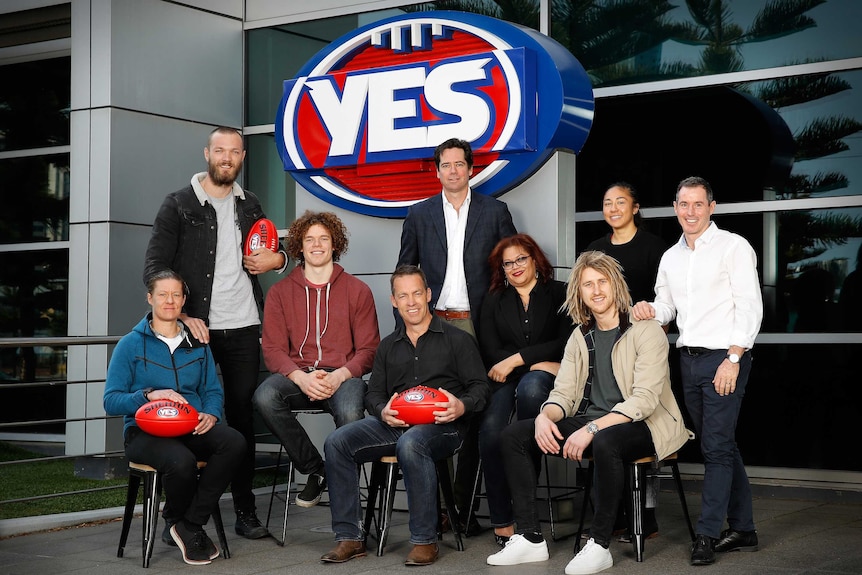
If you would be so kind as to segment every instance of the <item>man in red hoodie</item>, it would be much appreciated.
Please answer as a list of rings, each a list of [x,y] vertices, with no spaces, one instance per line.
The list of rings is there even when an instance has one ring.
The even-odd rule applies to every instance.
[[[365,283],[344,271],[343,267],[336,263],[348,247],[348,231],[335,213],[306,211],[288,229],[287,251],[299,265],[286,277],[269,289],[264,309],[262,345],[265,364],[271,374],[256,390],[253,401],[267,426],[280,441],[297,470],[308,475],[307,483],[295,501],[300,507],[311,507],[318,503],[326,483],[323,458],[291,410],[317,408],[332,414],[337,427],[363,418],[366,383],[361,377],[370,371],[380,339],[375,305],[371,290]]]

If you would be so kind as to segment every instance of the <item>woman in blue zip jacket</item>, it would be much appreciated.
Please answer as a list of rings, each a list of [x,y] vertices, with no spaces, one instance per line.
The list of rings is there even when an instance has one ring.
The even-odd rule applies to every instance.
[[[176,543],[182,552],[184,562],[193,565],[207,564],[219,555],[219,550],[206,533],[203,527],[233,477],[234,472],[246,449],[245,437],[231,427],[219,423],[222,418],[224,397],[210,349],[195,339],[178,318],[187,297],[185,284],[177,272],[166,270],[152,275],[147,286],[147,299],[152,309],[116,346],[109,364],[103,401],[106,414],[124,416],[125,453],[129,460],[154,467],[160,472],[166,500],[162,513],[167,525],[163,540]],[[134,414],[143,404],[155,400],[167,400],[192,405],[199,412],[199,423],[191,433],[177,437],[160,437],[149,434],[136,425]],[[207,461],[206,470],[198,476],[197,461]]]

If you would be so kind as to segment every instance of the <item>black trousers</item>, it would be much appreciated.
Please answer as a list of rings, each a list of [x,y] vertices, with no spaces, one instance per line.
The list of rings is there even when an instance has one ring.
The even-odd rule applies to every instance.
[[[149,465],[160,472],[166,501],[162,513],[166,520],[173,522],[183,518],[194,524],[204,525],[230,482],[246,448],[245,441],[239,432],[224,424],[218,424],[202,435],[189,434],[174,438],[153,436],[134,426],[127,429],[125,437],[125,452],[130,461]],[[198,460],[207,462],[207,466],[199,476],[196,464]]]
[[[596,434],[586,454],[593,457],[594,468],[593,487],[595,511],[590,532],[595,541],[606,548],[609,544],[625,484],[625,462],[651,455],[655,452],[649,429],[644,421],[609,426]],[[528,419],[512,423],[502,432],[501,445],[506,475],[510,487],[517,533],[541,532],[536,502],[537,480],[540,471],[536,463],[541,452],[535,441],[535,419]],[[564,439],[558,441],[561,449],[567,438],[590,421],[583,417],[570,417],[556,423]]]
[[[253,420],[253,406],[252,399],[258,385],[260,366],[260,325],[255,325],[244,328],[225,330],[210,330],[210,346],[215,362],[220,368],[225,400],[224,405],[227,424],[240,432],[245,439],[248,447],[242,455],[231,485],[234,506],[236,510],[251,511],[255,510],[255,499],[252,491],[255,466],[256,444]]]

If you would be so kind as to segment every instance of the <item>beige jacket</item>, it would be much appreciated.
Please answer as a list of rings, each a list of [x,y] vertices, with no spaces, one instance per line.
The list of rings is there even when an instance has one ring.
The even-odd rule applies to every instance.
[[[645,420],[651,433],[656,455],[661,459],[681,448],[694,435],[685,428],[680,409],[671,390],[668,357],[669,346],[667,337],[657,320],[633,321],[627,316],[621,316],[620,323],[621,334],[612,351],[612,361],[613,371],[624,400],[613,407],[613,411],[623,414],[635,421]],[[591,326],[582,325],[577,327],[567,342],[560,370],[556,378],[554,387],[544,405],[551,404],[559,406],[567,417],[574,416],[582,400],[586,381],[588,377],[588,353],[584,336]]]

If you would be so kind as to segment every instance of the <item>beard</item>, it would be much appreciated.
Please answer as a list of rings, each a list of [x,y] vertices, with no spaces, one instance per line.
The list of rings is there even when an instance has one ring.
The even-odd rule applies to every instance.
[[[231,168],[225,171],[221,168],[220,163],[211,160],[208,165],[208,175],[211,181],[218,186],[232,186],[236,179],[242,167],[242,161],[233,164]]]

